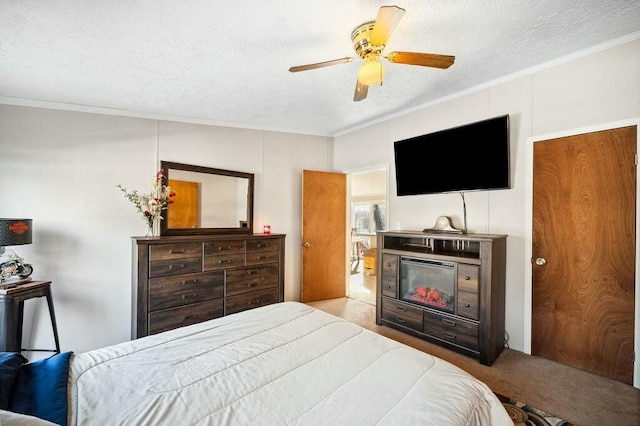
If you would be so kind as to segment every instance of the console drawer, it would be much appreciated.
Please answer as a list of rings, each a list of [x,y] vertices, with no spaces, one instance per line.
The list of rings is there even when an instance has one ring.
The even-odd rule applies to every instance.
[[[458,264],[457,279],[457,287],[459,291],[465,291],[469,292],[478,293],[479,277],[479,267],[475,265],[463,264]]]
[[[180,327],[194,324],[223,316],[223,299],[215,299],[204,302],[192,304],[174,308],[157,311],[149,313],[149,334],[154,334]]]
[[[387,297],[396,298],[397,296],[397,278],[398,260],[398,256],[382,253],[382,294]]]
[[[383,277],[382,284],[382,295],[387,297],[396,298],[397,296],[397,286],[395,280],[391,280],[386,278],[387,277]]]
[[[395,279],[397,275],[398,263],[398,256],[384,253],[382,255],[382,269],[383,275],[387,276],[391,278]]]
[[[422,309],[405,304],[398,301],[382,297],[382,318],[388,321],[419,331],[423,331],[423,314]]]
[[[477,324],[460,319],[445,316],[425,311],[424,314],[424,332],[429,335],[469,349],[477,352],[479,349],[478,337],[479,333]]]
[[[456,314],[461,316],[475,320],[479,320],[479,307],[478,294],[464,291],[458,291],[456,304],[457,304],[456,310]]]

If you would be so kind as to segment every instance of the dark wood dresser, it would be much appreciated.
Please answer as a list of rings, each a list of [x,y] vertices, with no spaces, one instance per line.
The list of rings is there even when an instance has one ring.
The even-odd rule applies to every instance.
[[[234,234],[227,235],[167,236],[153,238],[133,237],[133,292],[132,338],[137,338],[208,320],[248,309],[284,301],[284,262],[285,234]]]

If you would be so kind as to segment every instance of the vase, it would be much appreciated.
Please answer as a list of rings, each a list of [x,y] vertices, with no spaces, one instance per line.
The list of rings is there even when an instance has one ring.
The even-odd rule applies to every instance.
[[[146,237],[150,238],[159,236],[158,235],[158,227],[155,220],[151,219],[147,219],[146,222],[147,226]]]

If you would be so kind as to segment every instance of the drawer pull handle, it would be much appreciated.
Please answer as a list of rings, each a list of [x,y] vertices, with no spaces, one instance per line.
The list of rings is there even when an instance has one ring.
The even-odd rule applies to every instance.
[[[391,289],[391,285],[390,284],[386,284],[385,287],[387,289]]]
[[[250,283],[248,284],[248,288],[256,287],[257,285],[257,283],[253,282],[255,283]]]
[[[232,260],[231,259],[227,259],[225,260],[221,260],[220,259],[219,264],[225,264],[232,263]]]
[[[266,258],[268,257],[266,256],[257,256],[257,260],[267,259]]]
[[[191,293],[187,294],[184,294],[180,297],[183,299],[185,299],[189,297],[197,297],[197,293]]]
[[[169,253],[172,254],[180,254],[185,253],[185,249],[177,250],[170,249]]]
[[[470,304],[466,303],[465,306],[466,308],[470,308]]]
[[[227,246],[225,247],[219,246],[218,251],[229,250],[231,250],[232,247],[231,246]]]
[[[254,304],[258,304],[260,303],[260,299],[256,299],[252,301],[249,301],[248,304],[250,306]]]
[[[402,324],[406,323],[406,320],[404,318],[398,317],[396,315],[396,321],[400,323],[404,323]]]
[[[397,305],[396,308],[401,311],[405,312],[407,311],[407,307]]]
[[[464,279],[468,281],[472,278],[469,276],[465,276]]]
[[[387,268],[391,268],[391,263],[387,263],[386,266]]]
[[[443,324],[451,326],[456,326],[456,322],[449,320],[443,318],[442,321]]]
[[[197,279],[192,279],[194,280],[183,280],[181,284],[184,285],[186,285],[188,283],[197,283]]]
[[[193,319],[198,317],[198,315],[197,314],[194,314],[186,316],[185,315],[184,320],[186,320]]]
[[[176,265],[169,265],[169,270],[177,269],[181,269],[185,267],[185,265],[183,264],[180,264]]]
[[[442,331],[442,334],[446,337],[452,339],[456,339],[457,337],[456,335]]]
[[[246,274],[249,275],[258,274],[259,272],[259,270],[250,270],[252,271],[247,271]]]

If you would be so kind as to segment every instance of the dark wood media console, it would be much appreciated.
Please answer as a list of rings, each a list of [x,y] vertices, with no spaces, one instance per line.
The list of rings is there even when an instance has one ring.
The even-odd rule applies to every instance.
[[[386,231],[377,233],[377,284],[376,323],[395,328],[478,359],[482,365],[491,365],[504,349],[506,242],[506,235],[430,233],[418,231]],[[432,281],[442,284],[434,287]]]

